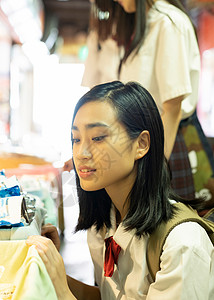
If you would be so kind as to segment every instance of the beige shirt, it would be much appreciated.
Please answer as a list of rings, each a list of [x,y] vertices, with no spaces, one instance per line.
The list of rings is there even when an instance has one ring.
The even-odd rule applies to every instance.
[[[194,31],[191,23],[186,15],[177,8],[162,0],[158,0],[148,12],[146,33],[144,42],[137,55],[132,54],[121,68],[120,80],[124,82],[132,81],[136,81],[142,84],[153,96],[161,113],[163,103],[168,100],[183,95],[185,98],[182,103],[182,119],[191,115],[195,110],[198,99],[198,90],[200,66],[200,58],[199,51]],[[109,39],[101,44],[101,50],[98,50],[96,34],[92,32],[88,39],[89,54],[85,64],[85,72],[83,78],[82,84],[91,87],[97,84],[118,79],[117,73],[120,57],[124,49],[119,49],[115,41]]]
[[[104,230],[97,233],[93,226],[88,232],[88,243],[95,269],[95,273],[96,281],[100,289],[102,300],[112,300],[117,299],[126,300],[188,300],[212,300],[214,293],[214,248],[205,230],[198,223],[190,222],[181,224],[171,231],[165,243],[163,253],[161,256],[161,269],[157,274],[155,283],[153,282],[148,270],[146,259],[147,236],[139,239],[134,235],[134,230],[126,232],[122,224],[116,229],[114,214],[112,210],[111,214],[112,228],[106,232]],[[104,239],[113,235],[114,240],[121,246],[121,251],[118,258],[118,263],[115,267],[112,277],[104,277],[104,273],[103,269],[105,252]]]

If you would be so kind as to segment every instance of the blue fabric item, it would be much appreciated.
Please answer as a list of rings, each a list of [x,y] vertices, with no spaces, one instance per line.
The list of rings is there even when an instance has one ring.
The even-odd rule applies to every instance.
[[[9,188],[1,188],[0,191],[0,197],[2,198],[14,196],[19,196],[21,195],[20,188],[17,184],[16,186]]]
[[[1,170],[0,171],[0,175],[6,176],[5,175],[5,170],[3,169]]]

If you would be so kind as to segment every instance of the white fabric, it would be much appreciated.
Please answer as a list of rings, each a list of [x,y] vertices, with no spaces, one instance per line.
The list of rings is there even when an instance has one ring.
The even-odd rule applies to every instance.
[[[116,231],[114,214],[112,210],[111,216],[112,228],[106,232],[102,231],[96,232],[95,228],[88,229],[88,243],[95,269],[95,274],[96,280],[101,292],[102,300],[121,300],[139,300],[137,299],[146,300],[187,300],[209,300],[213,299],[214,291],[214,248],[205,230],[198,224],[193,222],[183,223],[174,228],[167,238],[161,258],[161,269],[157,274],[155,283],[153,282],[149,273],[146,261],[146,256],[147,236],[139,239],[134,235],[134,230],[126,232],[121,224]],[[104,277],[103,267],[104,263],[104,239],[112,235],[115,241],[121,246],[121,250],[118,260],[118,264],[115,268],[112,277]]]
[[[192,25],[187,16],[174,6],[162,0],[158,0],[148,12],[146,35],[143,45],[136,56],[131,55],[121,69],[120,80],[124,82],[131,81],[136,81],[142,84],[151,93],[155,100],[161,113],[163,103],[168,100],[180,96],[186,96],[182,103],[182,120],[192,114],[196,107],[198,96],[198,89],[200,66],[200,55],[194,31]],[[92,31],[88,39],[89,54],[85,64],[85,72],[83,77],[82,84],[91,88],[93,85],[118,79],[117,72],[120,58],[119,51],[115,41],[109,39],[101,44],[101,49],[98,51],[96,34]]]

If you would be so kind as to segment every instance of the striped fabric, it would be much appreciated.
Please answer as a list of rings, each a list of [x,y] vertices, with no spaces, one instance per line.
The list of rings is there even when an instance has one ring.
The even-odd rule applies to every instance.
[[[181,121],[178,131],[175,143],[169,162],[169,167],[171,174],[171,182],[173,188],[177,194],[188,199],[191,199],[195,197],[203,197],[207,203],[207,207],[214,207],[214,161],[213,152],[211,147],[205,136],[197,117],[196,112],[187,119]]]

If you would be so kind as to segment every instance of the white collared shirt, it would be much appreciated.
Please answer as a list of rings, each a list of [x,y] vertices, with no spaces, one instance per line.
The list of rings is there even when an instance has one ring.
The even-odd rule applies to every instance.
[[[101,292],[102,300],[112,300],[117,299],[126,300],[136,300],[140,299],[153,300],[212,300],[214,296],[214,248],[206,232],[199,224],[192,222],[182,223],[172,230],[166,240],[161,258],[161,270],[157,273],[155,282],[153,282],[148,270],[146,259],[146,249],[148,237],[136,238],[134,230],[130,231],[125,231],[121,223],[116,230],[114,214],[112,209],[111,215],[112,227],[109,231],[102,230],[97,233],[94,227],[88,230],[88,243],[95,269],[95,278]],[[118,263],[115,267],[112,277],[104,277],[104,273],[103,269],[105,252],[104,239],[113,235],[114,240],[121,246],[121,251],[118,258]]]
[[[161,114],[163,110],[162,107],[165,101],[181,96],[185,96],[182,102],[182,119],[189,117],[195,110],[198,99],[198,90],[200,70],[200,56],[197,42],[193,27],[189,19],[181,10],[165,1],[158,0],[148,12],[147,21],[147,27],[144,42],[137,54],[132,53],[122,67],[119,79],[125,83],[129,81],[136,81],[143,85],[152,95]],[[119,49],[116,42],[110,38],[100,44],[102,48],[98,49],[98,43],[95,31],[91,32],[88,38],[88,42],[89,54],[85,64],[85,70],[82,83],[85,86],[91,87],[97,84],[112,81],[118,79],[118,68],[123,50]]]

